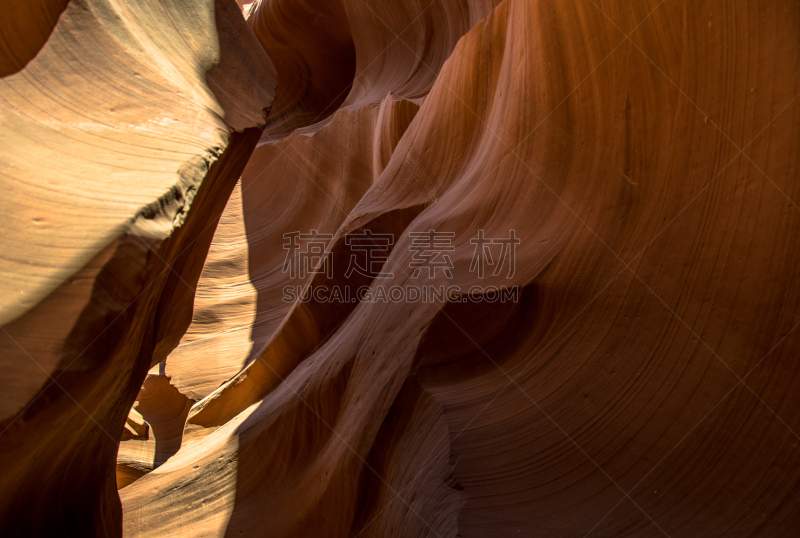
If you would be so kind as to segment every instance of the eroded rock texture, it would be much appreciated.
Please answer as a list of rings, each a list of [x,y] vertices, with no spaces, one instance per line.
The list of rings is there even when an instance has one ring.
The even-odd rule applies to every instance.
[[[172,245],[194,217],[211,225],[182,264],[190,286],[156,284],[158,291],[89,365],[79,390],[101,392],[119,448],[116,465],[125,536],[434,537],[797,536],[800,532],[800,205],[800,5],[790,0],[626,0],[382,1],[261,0],[242,6],[243,19],[226,18],[240,40],[233,66],[265,65],[262,70],[238,68],[207,81],[229,89],[215,102],[249,114],[271,102],[268,55],[276,71],[275,101],[263,127],[243,145],[210,209],[194,201],[182,226],[160,245]],[[100,431],[78,413],[59,419],[67,405],[47,396],[48,407],[12,424],[2,441],[37,431],[76,445],[35,475],[21,458],[2,491],[54,479],[57,466],[82,470],[84,483],[111,485],[114,466],[76,446]],[[20,312],[6,332],[45,345],[41,327],[61,327],[69,303],[44,284],[59,281],[67,261],[25,273],[12,264],[7,272],[41,295],[6,301]],[[420,257],[419,238],[432,230],[447,234],[447,269],[414,271]],[[292,234],[314,232],[323,263],[304,273],[288,262]],[[373,275],[349,270],[362,253],[351,238],[392,236]],[[379,300],[381,290],[421,287],[461,291],[423,300]],[[80,499],[85,528],[98,523],[85,517],[115,505],[95,493]],[[482,237],[508,239],[514,254],[490,243],[491,262],[481,275]],[[352,302],[313,294],[335,288],[370,291]],[[91,340],[94,325],[77,317],[69,336]],[[48,485],[39,510],[66,502]],[[23,406],[38,393],[41,382],[13,400]],[[514,289],[516,300],[496,301],[496,288]],[[29,379],[18,366],[3,370],[10,379]],[[114,386],[94,370],[128,380]],[[52,35],[58,34],[75,3],[70,3]],[[209,130],[183,131],[187,141]],[[34,68],[42,53],[15,76]]]
[[[0,453],[7,465],[0,479],[0,533],[4,536],[119,536],[122,517],[114,470],[120,437],[130,444],[156,435],[156,461],[163,424],[147,416],[163,417],[167,410],[128,414],[149,368],[172,352],[191,321],[195,287],[220,214],[263,129],[274,96],[275,70],[232,1],[118,3],[101,0],[13,2],[4,16],[0,63],[3,77],[0,86],[0,172],[2,219],[0,238],[0,348],[2,387],[0,398]],[[179,446],[183,422],[176,426]]]

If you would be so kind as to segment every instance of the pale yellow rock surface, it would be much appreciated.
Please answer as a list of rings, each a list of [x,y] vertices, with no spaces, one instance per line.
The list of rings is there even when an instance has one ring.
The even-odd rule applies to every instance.
[[[116,489],[114,462],[130,409],[151,365],[162,360],[176,346],[190,322],[193,294],[216,222],[262,130],[274,97],[275,71],[232,0],[188,2],[83,0],[26,3],[15,0],[5,7],[0,50],[0,213],[0,385],[0,454],[15,465],[0,477],[0,534],[6,536],[119,535],[122,515]]]

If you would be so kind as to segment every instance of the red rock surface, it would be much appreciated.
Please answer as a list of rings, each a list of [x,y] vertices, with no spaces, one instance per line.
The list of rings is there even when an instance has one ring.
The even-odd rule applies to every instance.
[[[251,119],[271,103],[270,62],[275,65],[275,101],[266,120],[225,125],[265,128],[223,152],[235,155],[223,175],[211,172],[201,185],[220,184],[200,206],[196,197],[182,224],[156,247],[191,285],[166,284],[134,263],[136,255],[106,255],[98,230],[117,229],[110,212],[95,226],[89,197],[75,206],[51,193],[61,229],[40,231],[28,222],[45,202],[21,186],[1,240],[34,246],[2,257],[7,402],[1,445],[10,473],[3,479],[3,521],[10,534],[53,532],[126,536],[532,537],[791,537],[800,534],[800,5],[789,0],[264,0],[241,6],[252,36],[241,19],[216,17],[219,38],[230,44],[231,69],[192,83],[198,71],[182,72],[187,85],[207,83],[203,102]],[[96,289],[106,276],[153,281],[145,302],[55,395],[46,384],[61,371],[64,350],[77,350],[99,330],[79,310],[108,304],[107,295],[86,296],[63,285],[71,278]],[[288,271],[287,234],[318,232],[330,271],[301,275]],[[356,233],[392,234],[379,270],[388,279],[350,272]],[[416,274],[419,234],[433,230],[449,233],[449,269]],[[4,78],[5,89],[55,70],[45,54],[69,28],[71,2],[36,59]],[[379,289],[457,286],[462,294],[430,301],[377,301]],[[513,259],[494,247],[494,265],[481,278],[474,269],[479,230],[489,238],[517,237]],[[100,160],[85,164],[108,189],[131,184],[118,203],[135,207],[148,185],[110,179]],[[168,148],[219,127],[219,116],[154,136]],[[327,302],[313,290],[367,287],[373,300]],[[103,430],[120,439],[116,467],[122,520],[108,490],[114,478]],[[39,260],[39,244],[63,254],[35,270],[21,271],[24,260]],[[38,379],[10,352],[43,355]],[[492,301],[487,286],[518,290],[518,301]],[[53,523],[34,522],[10,514],[61,514]],[[285,300],[287,286],[312,292],[311,300]],[[65,398],[73,397],[97,417],[93,423]],[[146,153],[122,162],[150,170]],[[25,149],[13,122],[3,132]]]
[[[122,515],[114,471],[120,438],[129,435],[125,420],[149,369],[173,351],[190,322],[195,287],[219,216],[265,124],[274,95],[275,71],[232,1],[176,3],[155,0],[130,3],[89,0],[29,3],[13,0],[2,21],[0,105],[0,171],[2,227],[0,234],[0,377],[0,454],[9,464],[0,477],[0,536],[113,536],[121,533]],[[136,436],[155,433],[158,444],[160,423],[152,423]]]

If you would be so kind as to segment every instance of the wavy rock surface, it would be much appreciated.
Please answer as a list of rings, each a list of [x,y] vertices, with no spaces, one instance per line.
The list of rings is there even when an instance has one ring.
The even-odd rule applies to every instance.
[[[125,536],[426,537],[796,536],[800,531],[800,272],[800,131],[800,5],[791,0],[623,0],[385,1],[261,0],[241,7],[255,38],[239,54],[267,54],[276,67],[275,103],[246,166],[226,175],[228,190],[214,197],[222,216],[210,247],[191,247],[195,309],[187,331],[189,295],[167,286],[146,319],[155,336],[135,348],[150,360],[115,399],[114,440],[120,439],[117,470]],[[447,232],[448,269],[417,272],[422,233]],[[392,236],[374,276],[349,271],[362,253],[351,238]],[[294,234],[315,232],[320,255],[304,273],[285,247]],[[492,262],[481,277],[475,264],[481,237],[517,239],[513,256],[491,244]],[[84,441],[91,426],[74,420],[53,431],[53,411],[37,430]],[[416,300],[389,300],[381,290],[415,288],[458,291]],[[369,299],[329,300],[314,291],[369,289]],[[253,95],[239,72],[229,74],[233,103]],[[217,214],[194,202],[186,218],[216,219]],[[111,461],[79,469],[103,469],[106,489],[113,480]],[[495,301],[501,287],[516,291],[516,301]],[[110,354],[106,363],[120,369],[125,357]],[[132,384],[157,362],[141,389]],[[44,322],[38,318],[18,334],[30,334]],[[45,283],[45,271],[23,277]],[[183,312],[180,323],[162,313]],[[108,506],[87,497],[86,507]],[[33,484],[30,473],[14,484]],[[55,503],[55,492],[37,506]]]
[[[146,438],[148,429],[127,415],[150,367],[171,353],[190,323],[195,288],[218,218],[263,128],[274,96],[275,70],[232,1],[181,3],[151,1],[123,3],[94,0],[63,2],[11,2],[12,22],[4,18],[0,96],[0,181],[3,191],[0,242],[0,350],[3,392],[0,398],[0,452],[8,465],[0,480],[0,534],[7,536],[115,536],[121,532],[121,513],[113,469],[120,438]],[[158,445],[161,423],[150,421]]]
[[[183,446],[171,460],[122,491],[128,535],[413,536],[791,536],[800,530],[798,487],[797,351],[800,316],[796,139],[800,13],[794,2],[567,2],[507,0],[496,7],[435,2],[421,11],[402,2],[337,4],[262,2],[250,9],[248,20],[278,68],[276,112],[242,177],[242,213],[250,283],[257,292],[254,321],[234,312],[226,320],[239,339],[226,370],[203,367],[216,344],[186,340],[166,362],[166,371],[182,393],[201,398],[188,414]],[[426,286],[519,286],[517,304],[442,301],[338,303],[281,299],[284,286],[295,282],[283,271],[285,232],[326,232],[333,274],[307,274],[300,286],[413,286],[413,234],[433,229],[453,233],[452,277],[438,271]],[[344,272],[353,253],[345,236],[365,230],[394,234],[396,241],[383,268],[392,279],[365,281]],[[488,237],[506,237],[513,228],[518,238],[515,273],[479,278],[470,271],[478,229]],[[339,95],[349,68],[356,72],[346,97]],[[210,277],[199,288],[213,290],[216,282]],[[220,245],[234,237],[219,229]]]
[[[193,399],[202,399],[260,354],[292,306],[283,301],[283,287],[289,284],[289,275],[281,271],[286,255],[284,233],[313,230],[332,235],[383,169],[436,77],[437,71],[463,32],[492,9],[490,4],[477,2],[465,7],[436,1],[423,8],[412,3],[387,4],[388,13],[374,12],[375,8],[356,1],[327,18],[318,14],[319,24],[307,26],[308,13],[337,7],[309,6],[298,12],[277,2],[265,2],[250,11],[248,22],[278,68],[279,91],[260,145],[255,151],[241,179],[242,206],[240,210],[237,191],[223,216],[198,288],[194,320],[181,344],[167,361],[166,371],[177,388]],[[377,35],[358,33],[348,37],[364,50],[347,81],[331,80],[319,74],[311,80],[281,82],[285,77],[314,76],[313,66],[321,62],[318,49],[304,49],[310,32],[319,40],[321,28],[341,29],[341,24],[332,24],[347,11],[351,24],[379,23]],[[338,111],[325,118],[326,107],[310,109],[308,85],[318,89],[333,105],[342,103]],[[287,125],[299,125],[316,120],[322,120],[282,138]],[[273,44],[283,34],[291,46]],[[247,272],[230,264],[248,262]],[[436,37],[426,41],[422,36],[429,33]],[[209,328],[208,323],[219,323],[219,328]]]
[[[117,458],[116,476],[118,488],[123,488],[160,465],[177,452],[181,444],[186,417],[194,401],[186,397],[174,388],[166,376],[158,374],[157,370],[148,374],[144,382],[126,422],[126,427],[123,433]]]

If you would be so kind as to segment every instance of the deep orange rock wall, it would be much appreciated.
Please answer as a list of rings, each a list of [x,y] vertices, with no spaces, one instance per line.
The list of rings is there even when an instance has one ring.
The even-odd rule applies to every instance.
[[[294,91],[247,166],[241,182],[243,237],[236,243],[249,261],[248,322],[231,311],[226,331],[210,338],[196,310],[196,335],[165,361],[180,390],[199,400],[188,414],[184,448],[165,465],[122,491],[128,533],[178,535],[188,528],[224,535],[323,536],[791,536],[797,529],[797,419],[791,388],[797,374],[798,272],[797,142],[789,142],[798,101],[798,11],[793,3],[739,2],[564,3],[507,0],[494,8],[433,3],[408,30],[403,23],[418,13],[401,2],[344,4],[357,67],[347,98],[333,96],[345,84],[328,70],[334,54],[342,57],[337,77],[350,70],[349,41],[338,34],[346,25],[318,9],[303,31],[330,32],[329,46],[316,55],[297,45],[291,52],[309,66],[283,75]],[[356,274],[346,278],[349,233],[392,233],[396,241],[383,267],[393,279],[366,281],[372,288],[415,285],[413,234],[433,229],[452,233],[452,277],[440,272],[426,284],[453,286],[517,286],[521,297],[514,303],[283,301],[286,232],[312,230],[333,235],[326,242],[334,274],[307,276],[307,288],[362,285]],[[514,275],[478,277],[471,271],[478,229],[488,237],[506,237],[513,228],[519,238]],[[280,2],[262,2],[249,11],[249,22],[278,67],[284,54],[269,41],[291,25]],[[204,370],[201,359],[235,333],[239,343],[225,372]],[[319,95],[342,100],[336,112],[286,134],[315,114],[326,116]],[[200,288],[223,297],[208,262]],[[189,517],[165,517],[175,506],[205,504]],[[446,31],[436,24],[443,15],[453,21]],[[226,312],[203,299],[203,311]],[[465,33],[452,48],[453,33]]]
[[[143,316],[151,337],[137,340],[138,370],[128,375],[125,396],[107,395],[116,407],[107,422],[119,444],[116,467],[125,536],[441,537],[794,536],[800,533],[800,269],[800,98],[800,6],[788,0],[553,1],[549,0],[317,1],[263,0],[241,6],[252,34],[240,54],[268,55],[276,70],[275,102],[259,129],[237,157],[207,205],[192,204],[185,222],[162,246],[192,232],[190,219],[213,223],[214,234],[173,265],[191,286],[161,285]],[[90,463],[76,444],[99,431],[78,414],[62,422],[49,407],[8,431],[25,441],[26,428],[58,428],[75,469],[102,473],[108,490],[115,462]],[[241,81],[252,70],[231,68],[222,105],[253,112],[253,87]],[[45,321],[23,314],[3,329],[32,345]],[[355,237],[384,238],[378,263],[368,271],[353,271],[365,254]],[[310,269],[292,256],[293,237],[312,237],[320,254]],[[81,504],[85,514],[108,505],[87,496],[65,505],[50,488],[36,510]],[[67,302],[56,290],[31,303],[32,312],[64,316]],[[31,485],[26,463],[16,463],[7,484]],[[419,247],[431,231],[439,232],[439,266],[425,266],[437,244]],[[109,263],[101,257],[82,267],[92,283]],[[106,372],[132,360],[98,352]],[[81,386],[97,392],[115,385],[98,376]],[[407,290],[450,290],[412,300]],[[73,339],[87,338],[90,325],[73,325]],[[38,393],[34,385],[15,399],[23,406]],[[336,297],[333,288],[368,293]],[[120,350],[133,340],[121,331]],[[40,478],[53,480],[55,463]]]

